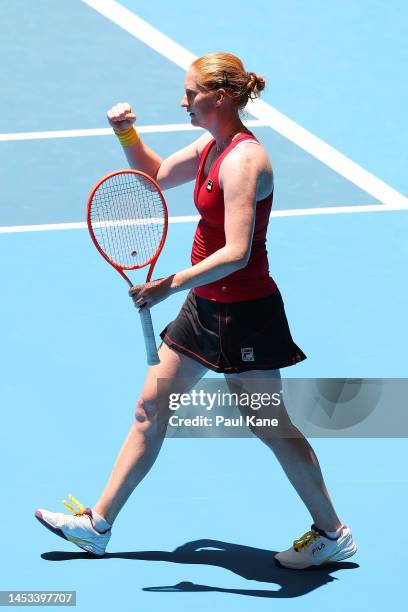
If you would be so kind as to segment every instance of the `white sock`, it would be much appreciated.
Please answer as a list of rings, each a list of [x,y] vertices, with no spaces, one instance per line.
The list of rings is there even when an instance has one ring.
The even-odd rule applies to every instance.
[[[111,525],[100,515],[92,508],[92,515],[93,521],[95,528],[98,532],[102,532],[106,531],[111,528]]]
[[[325,531],[326,535],[330,536],[329,537],[329,538],[336,539],[339,537],[342,530],[344,526],[343,525],[336,531]]]

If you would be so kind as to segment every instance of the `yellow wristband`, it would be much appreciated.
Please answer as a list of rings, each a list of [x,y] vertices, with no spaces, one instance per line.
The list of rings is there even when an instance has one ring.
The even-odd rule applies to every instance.
[[[119,131],[113,130],[118,138],[121,145],[125,147],[131,146],[138,142],[139,138],[136,130],[133,126],[123,131]]]

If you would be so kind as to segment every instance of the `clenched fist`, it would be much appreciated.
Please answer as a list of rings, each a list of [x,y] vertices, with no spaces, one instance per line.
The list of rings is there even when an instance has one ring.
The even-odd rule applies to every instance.
[[[108,110],[107,114],[107,118],[111,126],[117,131],[124,131],[128,129],[135,123],[136,119],[136,115],[132,111],[131,106],[126,102],[122,103],[118,103]]]

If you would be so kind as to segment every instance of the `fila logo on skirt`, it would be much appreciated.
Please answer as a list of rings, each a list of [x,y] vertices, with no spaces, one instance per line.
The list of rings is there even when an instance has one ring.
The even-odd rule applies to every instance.
[[[255,360],[254,355],[254,351],[252,347],[249,347],[245,348],[241,348],[241,351],[242,361],[247,362],[254,362]]]

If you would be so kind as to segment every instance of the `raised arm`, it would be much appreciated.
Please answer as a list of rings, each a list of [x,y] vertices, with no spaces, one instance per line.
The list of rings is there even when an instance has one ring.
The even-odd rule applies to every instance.
[[[206,132],[188,146],[174,153],[164,160],[154,151],[144,143],[140,137],[133,129],[136,117],[128,103],[119,103],[110,109],[107,114],[108,121],[118,136],[125,135],[124,142],[122,146],[130,167],[144,172],[156,180],[163,190],[194,180],[197,173],[201,152],[212,137]]]

